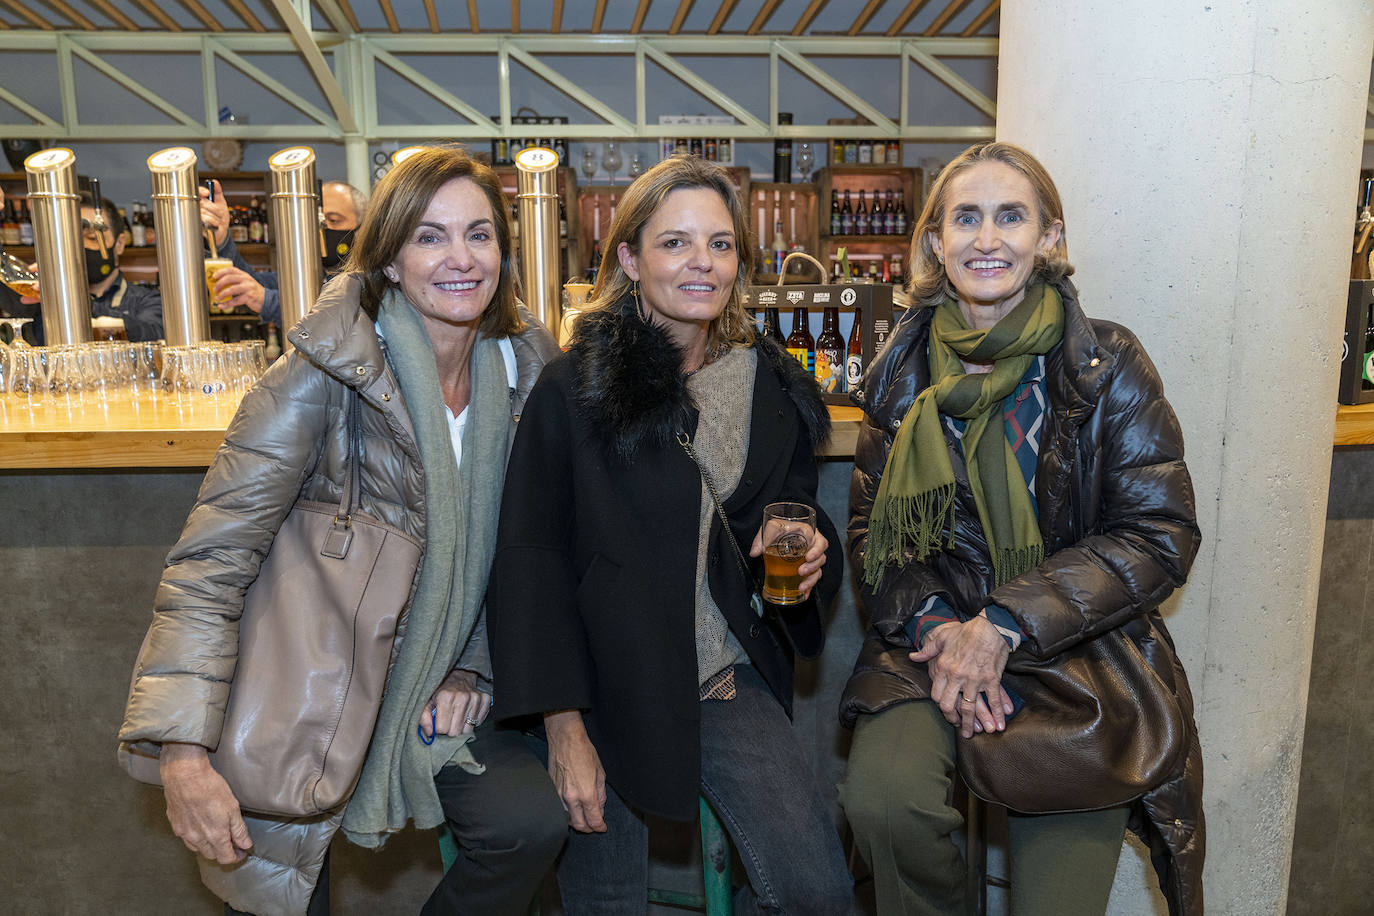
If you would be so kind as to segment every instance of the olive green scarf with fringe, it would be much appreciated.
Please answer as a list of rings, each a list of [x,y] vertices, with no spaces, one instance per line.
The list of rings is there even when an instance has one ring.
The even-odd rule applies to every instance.
[[[1061,297],[1053,287],[1040,282],[1029,287],[1023,300],[990,329],[970,330],[958,303],[949,298],[935,308],[929,339],[930,386],[919,394],[903,420],[893,442],[871,514],[865,558],[864,582],[876,588],[888,563],[903,564],[909,554],[921,561],[953,544],[955,478],[940,417],[941,412],[967,421],[962,445],[969,481],[989,548],[997,586],[1041,563],[1044,550],[1036,515],[1024,478],[1002,428],[1002,402],[1017,386],[1036,355],[1049,352],[1062,338],[1064,313]],[[961,361],[994,364],[990,373],[966,374]]]

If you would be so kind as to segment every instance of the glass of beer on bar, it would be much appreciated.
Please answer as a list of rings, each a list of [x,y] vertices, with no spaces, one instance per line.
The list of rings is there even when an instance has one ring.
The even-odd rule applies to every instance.
[[[800,588],[802,577],[798,572],[816,532],[816,518],[814,509],[808,505],[792,502],[779,502],[768,505],[764,511],[762,540],[764,545],[764,583],[762,593],[764,600],[776,605],[790,605],[800,603],[804,597]]]

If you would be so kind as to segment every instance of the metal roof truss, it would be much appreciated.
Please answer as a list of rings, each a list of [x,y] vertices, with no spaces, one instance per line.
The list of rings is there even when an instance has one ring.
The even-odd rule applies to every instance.
[[[332,139],[354,144],[441,136],[481,138],[522,133],[512,122],[511,59],[556,86],[602,121],[540,127],[541,135],[566,138],[644,138],[693,135],[758,139],[781,136],[803,139],[883,137],[925,141],[971,141],[993,137],[994,125],[935,125],[908,121],[910,62],[918,65],[995,123],[995,102],[949,67],[944,58],[997,56],[997,38],[915,37],[823,37],[542,35],[372,34],[309,31],[308,0],[267,0],[288,25],[288,33],[144,33],[0,30],[0,51],[51,52],[56,56],[62,111],[58,120],[0,86],[0,99],[32,121],[0,124],[0,136],[54,140],[192,140],[225,135],[251,140]],[[101,58],[102,53],[196,53],[201,55],[204,111],[194,118]],[[314,123],[219,125],[215,59],[220,58],[306,115]],[[82,124],[77,117],[74,59],[82,60],[168,116],[162,124]],[[635,110],[633,116],[621,113],[541,60],[543,54],[633,56],[635,63]],[[737,120],[734,125],[660,125],[646,120],[646,61],[652,61]],[[777,125],[779,62],[791,66],[872,123],[858,126],[800,123]],[[500,123],[489,121],[490,98],[465,98],[405,63],[398,54],[487,55],[498,76]],[[767,57],[770,77],[768,111],[753,111],[677,60],[689,55]],[[866,102],[862,92],[841,83],[811,60],[816,56],[865,57],[900,61],[899,117],[895,120]],[[376,73],[380,63],[455,113],[453,123],[379,124]],[[331,110],[323,110],[242,56],[246,53],[296,53],[303,59]]]

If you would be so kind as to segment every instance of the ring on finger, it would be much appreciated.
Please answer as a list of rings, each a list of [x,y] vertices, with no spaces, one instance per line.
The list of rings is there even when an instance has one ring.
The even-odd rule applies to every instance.
[[[464,721],[468,724],[474,726],[478,726],[478,721],[468,716],[464,716]]]
[[[961,693],[960,698],[962,703],[973,705],[976,701],[975,699]]]

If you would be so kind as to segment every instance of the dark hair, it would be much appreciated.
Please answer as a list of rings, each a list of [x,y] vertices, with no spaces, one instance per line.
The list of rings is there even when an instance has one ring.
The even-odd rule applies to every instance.
[[[747,213],[730,173],[720,166],[695,156],[678,155],[662,161],[635,179],[620,199],[602,251],[602,260],[586,312],[610,308],[630,294],[634,284],[621,266],[617,251],[623,241],[638,255],[641,249],[643,229],[671,192],[683,189],[708,189],[719,195],[730,214],[738,259],[738,269],[728,302],[720,315],[708,327],[707,348],[711,350],[718,346],[749,346],[754,340],[754,324],[744,310],[745,295],[754,270],[754,244],[749,230]]]
[[[958,298],[949,281],[944,266],[934,255],[930,234],[938,234],[944,221],[948,204],[949,186],[956,177],[976,165],[985,162],[997,162],[1008,166],[1027,178],[1035,195],[1039,229],[1043,233],[1057,220],[1063,222],[1063,206],[1055,184],[1042,164],[1025,149],[1006,142],[989,141],[969,147],[942,170],[931,188],[914,230],[910,245],[910,277],[907,287],[913,306],[934,306],[948,298]],[[1046,255],[1036,254],[1032,279],[1055,281],[1071,275],[1074,269],[1068,259],[1066,233],[1062,229],[1058,241]]]
[[[125,221],[120,215],[116,206],[109,197],[102,197],[100,209],[108,227],[117,241],[127,227]],[[94,199],[89,191],[79,191],[79,207],[95,209]]]
[[[471,158],[460,145],[443,145],[423,148],[391,169],[377,184],[358,229],[345,271],[357,274],[362,281],[361,306],[375,322],[383,297],[394,284],[383,273],[397,258],[442,185],[457,179],[470,180],[482,190],[491,205],[493,224],[501,254],[500,275],[493,298],[482,315],[478,330],[488,337],[500,337],[522,332],[525,326],[519,317],[507,205],[498,176],[487,166]]]

